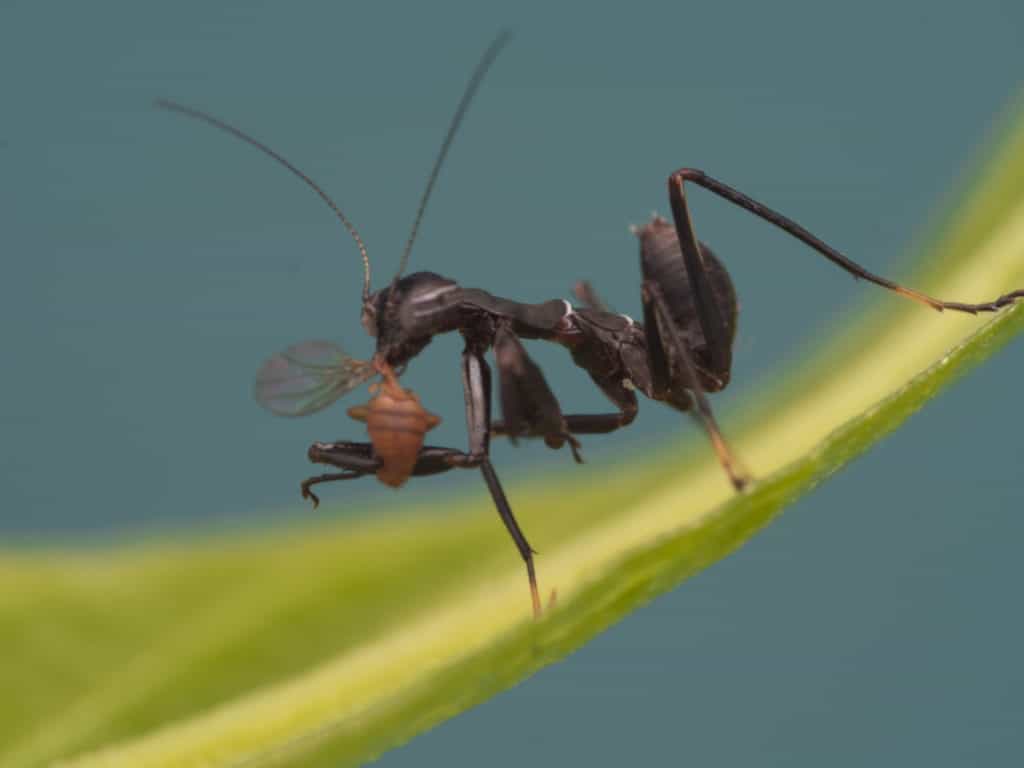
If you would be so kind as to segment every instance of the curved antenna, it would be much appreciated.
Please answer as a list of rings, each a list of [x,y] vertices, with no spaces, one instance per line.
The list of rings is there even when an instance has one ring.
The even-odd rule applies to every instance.
[[[364,269],[363,302],[369,297],[370,284],[370,267],[366,248],[354,225],[318,184],[279,154],[251,136],[213,116],[198,110],[168,100],[160,99],[154,103],[160,108],[187,116],[207,123],[226,132],[258,149],[278,162],[311,187],[336,214],[355,241],[362,258]]]
[[[511,37],[511,30],[503,29],[491,43],[477,65],[465,89],[451,122],[430,174],[416,213],[409,237],[406,243],[395,278],[400,277],[408,263],[408,259],[433,188],[455,135],[482,80],[498,55]]]

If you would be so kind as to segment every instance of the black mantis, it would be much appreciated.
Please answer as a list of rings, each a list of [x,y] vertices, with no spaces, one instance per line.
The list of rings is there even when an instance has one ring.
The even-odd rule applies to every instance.
[[[656,216],[635,231],[640,242],[642,324],[608,309],[586,281],[573,289],[580,306],[558,299],[534,305],[500,297],[430,272],[403,273],[434,186],[453,139],[484,76],[510,36],[504,32],[492,42],[475,69],[458,105],[428,179],[396,274],[386,287],[371,293],[368,251],[352,222],[312,179],[264,144],[211,115],[166,100],[158,106],[206,122],[246,142],[273,158],[311,187],[335,213],[354,240],[363,260],[362,325],[377,342],[372,361],[355,360],[330,341],[303,341],[268,360],[256,376],[255,399],[278,415],[302,416],[322,409],[379,374],[376,395],[367,405],[348,410],[353,417],[366,422],[371,441],[314,442],[308,450],[309,460],[336,470],[308,478],[301,485],[302,496],[318,503],[313,485],[373,475],[396,487],[411,477],[437,474],[456,468],[479,468],[497,509],[526,566],[534,614],[542,612],[532,550],[513,513],[489,458],[491,436],[541,438],[552,449],[568,446],[576,461],[581,461],[578,435],[606,434],[630,425],[638,410],[637,392],[692,416],[704,430],[731,484],[739,492],[751,481],[718,428],[707,395],[724,389],[729,384],[738,308],[735,291],[725,267],[707,245],[697,239],[688,209],[685,185],[689,182],[705,189],[790,234],[850,274],[939,311],[994,312],[1024,297],[1024,290],[1015,290],[988,302],[973,304],[938,300],[869,272],[788,218],[701,171],[687,167],[668,175],[668,191],[672,222]],[[468,449],[424,445],[424,434],[440,420],[423,409],[415,395],[398,384],[398,377],[436,335],[457,330],[463,336],[462,373],[468,433]],[[613,413],[565,413],[521,340],[544,340],[564,346],[616,408]],[[493,349],[500,386],[501,421],[492,421],[492,373],[484,356]]]

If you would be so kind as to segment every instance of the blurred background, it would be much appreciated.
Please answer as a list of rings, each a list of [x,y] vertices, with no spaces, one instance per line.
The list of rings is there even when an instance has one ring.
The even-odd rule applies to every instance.
[[[57,541],[80,545],[161,533],[259,526],[313,515],[296,494],[310,440],[356,437],[361,429],[336,408],[302,421],[274,419],[249,396],[253,374],[265,356],[306,337],[334,338],[362,357],[373,349],[358,323],[361,268],[355,247],[327,209],[302,185],[255,151],[206,127],[151,107],[161,96],[209,110],[264,140],[322,183],[368,242],[377,287],[392,274],[443,131],[476,59],[500,26],[516,31],[470,111],[431,204],[410,264],[527,302],[562,297],[584,276],[619,310],[639,315],[636,244],[626,227],[667,208],[664,177],[682,164],[700,167],[792,216],[875,271],[905,277],[930,225],[957,204],[959,185],[1020,93],[1024,5],[1006,0],[959,3],[635,3],[617,8],[588,4],[437,2],[427,4],[99,3],[57,6],[8,0],[0,12],[0,252],[0,329],[5,357],[0,416],[0,532],[7,547]],[[1012,764],[1024,758],[1024,632],[1019,595],[1024,520],[1018,431],[1024,356],[1018,343],[957,385],[875,450],[796,505],[742,550],[631,617],[564,662],[383,757],[383,766],[580,762],[715,765]],[[726,423],[778,372],[802,359],[870,297],[870,291],[752,218],[698,192],[693,201],[697,231],[728,264],[743,303],[732,388],[714,400]],[[406,376],[430,409],[446,417],[435,442],[464,444],[457,338],[436,340]],[[591,458],[639,455],[691,426],[646,402],[630,431],[586,444]],[[530,346],[562,402],[582,411],[605,403],[562,350]],[[358,514],[396,496],[370,481],[327,490],[329,514]],[[527,477],[555,457],[538,444],[494,450],[502,477]],[[424,498],[445,498],[478,478],[452,475],[405,489]]]

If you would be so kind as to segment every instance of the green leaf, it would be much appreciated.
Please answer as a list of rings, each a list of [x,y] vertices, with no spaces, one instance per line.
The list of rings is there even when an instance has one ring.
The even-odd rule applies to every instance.
[[[744,428],[729,426],[736,451],[761,480],[749,492],[736,496],[703,446],[682,455],[676,444],[654,450],[628,467],[604,463],[510,485],[520,519],[542,551],[537,563],[542,587],[557,590],[557,603],[539,623],[531,620],[524,572],[486,498],[477,494],[442,509],[403,507],[375,519],[174,542],[152,542],[100,551],[12,551],[0,557],[0,766],[42,765],[63,758],[72,766],[339,765],[359,763],[510,686],[571,651],[643,603],[736,549],[779,510],[884,436],[941,389],[992,353],[1024,327],[1024,311],[1016,307],[990,319],[938,314],[884,295],[877,310],[864,313],[851,330],[746,416]],[[1018,120],[968,196],[923,255],[933,274],[910,282],[943,298],[981,301],[1024,284],[1024,125]]]

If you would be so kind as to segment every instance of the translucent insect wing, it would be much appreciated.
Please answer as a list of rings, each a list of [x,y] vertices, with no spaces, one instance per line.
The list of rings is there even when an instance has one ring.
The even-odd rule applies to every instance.
[[[375,375],[375,371],[369,362],[349,357],[340,346],[332,342],[320,340],[308,340],[292,346],[266,360],[257,373],[254,386],[254,396],[258,403],[277,415],[292,417],[300,417],[322,410]]]

